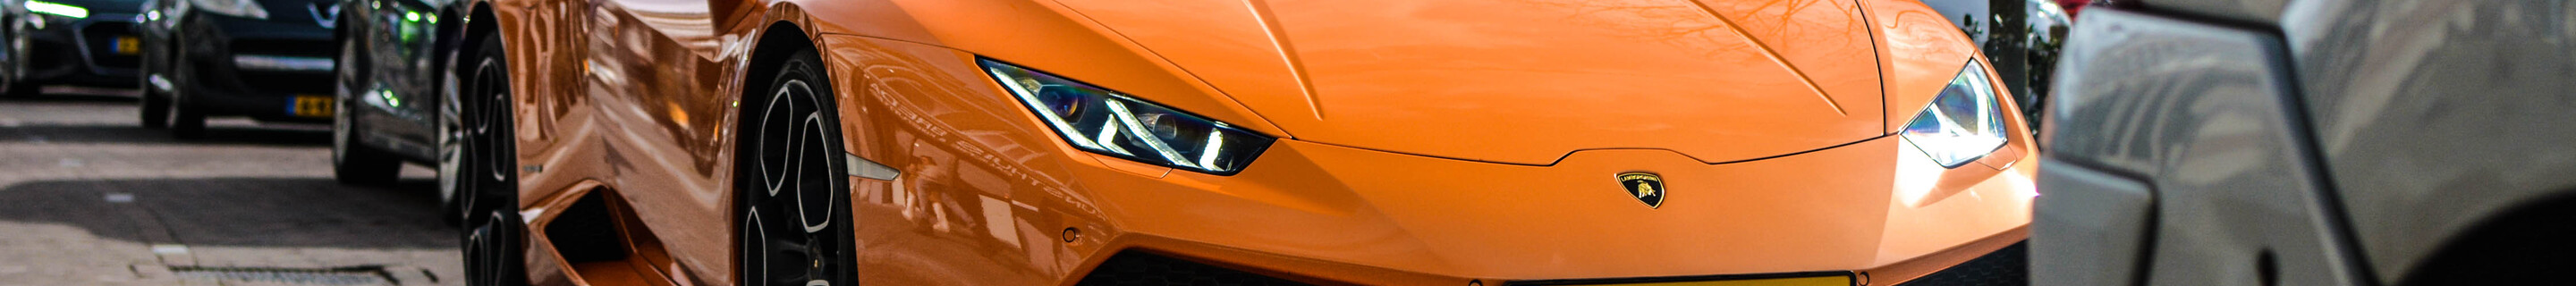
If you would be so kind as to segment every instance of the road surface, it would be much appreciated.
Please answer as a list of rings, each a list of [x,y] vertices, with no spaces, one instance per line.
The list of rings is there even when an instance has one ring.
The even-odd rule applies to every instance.
[[[19,285],[459,285],[462,275],[455,231],[438,219],[434,180],[427,168],[408,166],[400,183],[391,187],[349,187],[331,180],[328,125],[262,124],[244,119],[221,119],[210,122],[206,140],[174,140],[162,130],[140,128],[130,94],[0,97],[0,286]]]

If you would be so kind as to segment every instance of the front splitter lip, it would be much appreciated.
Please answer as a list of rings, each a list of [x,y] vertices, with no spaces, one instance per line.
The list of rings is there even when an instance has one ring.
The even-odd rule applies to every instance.
[[[1731,274],[1692,276],[1612,278],[1541,280],[1499,281],[1498,285],[1527,286],[1554,285],[1583,286],[1608,286],[1669,283],[1706,282],[1814,278],[1839,278],[1849,285],[1863,285],[1859,272],[1849,271],[1815,271],[1813,272],[1765,273],[1755,274]]]
[[[1443,275],[1274,254],[1245,249],[1149,235],[1133,235],[1110,240],[1102,252],[1093,256],[1104,259],[1121,253],[1138,252],[1169,256],[1235,270],[1318,285],[1570,285],[1609,285],[1645,283],[1715,281],[1783,278],[1849,276],[1853,285],[1896,285],[1919,279],[1991,255],[2016,244],[2028,242],[2027,228],[2016,228],[1948,249],[1896,263],[1860,269],[1825,269],[1792,272],[1718,273],[1623,277],[1487,277]],[[1091,273],[1099,265],[1095,264],[1076,269],[1074,273]],[[1076,275],[1063,281],[1081,281],[1082,277]]]

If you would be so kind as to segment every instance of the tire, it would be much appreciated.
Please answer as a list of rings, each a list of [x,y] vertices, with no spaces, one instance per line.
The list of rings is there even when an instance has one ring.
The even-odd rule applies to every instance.
[[[24,97],[41,95],[41,86],[37,84],[15,79],[10,79],[5,82],[5,87],[0,87],[0,97]]]
[[[205,135],[205,129],[206,116],[203,111],[183,101],[174,99],[171,105],[172,115],[169,130],[174,138],[185,140],[202,139]]]
[[[455,156],[441,156],[442,186],[455,188],[447,192],[459,197],[458,206],[466,214],[474,214],[467,221],[469,231],[464,238],[468,285],[489,285],[514,286],[527,284],[522,247],[524,227],[516,216],[517,200],[515,134],[512,130],[511,95],[507,65],[499,37],[485,34],[477,41],[478,47],[456,64],[467,73],[461,75],[456,107],[459,115],[451,135],[456,147]]]
[[[335,104],[333,119],[333,146],[332,150],[333,168],[336,181],[345,185],[378,186],[390,186],[399,175],[400,162],[390,154],[363,145],[357,137],[359,133],[352,120],[347,103]]]
[[[519,286],[528,284],[525,278],[522,241],[524,228],[516,213],[497,210],[479,216],[486,219],[473,223],[477,226],[465,233],[465,244],[462,248],[466,265],[465,274],[467,280],[463,284],[477,286]]]
[[[748,94],[742,117],[734,186],[736,194],[737,276],[742,285],[812,285],[817,281],[833,285],[855,285],[855,250],[849,203],[847,178],[841,173],[845,165],[838,122],[829,86],[815,51],[808,50],[795,53],[776,66],[775,76],[749,81],[765,83],[758,93]]]
[[[6,49],[0,52],[0,56],[8,57],[4,62],[0,62],[0,98],[34,96],[40,93],[40,84],[27,81],[23,79],[25,69],[23,67],[29,59],[25,51],[22,38],[17,36],[18,31],[9,31],[9,37],[0,39],[0,49]],[[17,18],[0,17],[0,28],[6,28],[13,25],[4,23],[16,23]]]
[[[144,127],[150,129],[169,128],[171,115],[170,109],[171,103],[167,95],[157,91],[154,87],[147,84],[142,87],[141,97],[138,103],[140,124]]]
[[[204,137],[206,113],[190,101],[188,90],[192,81],[188,76],[197,73],[192,69],[178,63],[186,62],[188,56],[182,49],[168,48],[160,57],[167,60],[165,66],[167,79],[173,82],[173,89],[161,94],[170,102],[172,116],[169,125],[169,130],[174,138],[184,140],[200,139]],[[171,43],[182,43],[186,40],[173,36]]]
[[[357,68],[341,69],[342,76],[334,79],[337,93],[333,113],[333,169],[336,180],[343,185],[390,186],[399,175],[400,161],[391,154],[364,145],[358,125],[354,121],[356,106],[349,84],[352,79],[363,79],[367,77],[349,75],[353,73],[361,75],[365,72],[363,64],[354,57],[354,42],[342,41],[338,61],[342,63],[357,64]]]

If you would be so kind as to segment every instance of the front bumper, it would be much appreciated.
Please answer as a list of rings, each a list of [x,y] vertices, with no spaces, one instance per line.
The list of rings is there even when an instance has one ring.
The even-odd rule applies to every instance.
[[[139,82],[136,76],[142,50],[140,40],[136,33],[137,15],[122,13],[95,13],[86,18],[72,19],[31,14],[28,21],[38,21],[18,24],[23,29],[25,43],[11,43],[23,48],[19,60],[26,62],[23,79],[40,84],[62,84],[99,87],[131,88]]]
[[[1169,238],[1109,241],[1110,249],[1166,252],[1279,275],[1323,280],[1396,283],[1624,278],[1853,271],[1881,282],[1908,280],[2019,241],[2033,194],[2027,173],[1975,164],[1944,170],[1927,162],[1907,162],[1921,155],[1896,138],[1887,137],[1799,155],[1751,162],[1709,165],[1666,150],[1603,150],[1576,152],[1554,166],[1525,166],[1461,161],[1284,140],[1240,174],[1229,178],[1177,171],[1154,176],[1110,168],[1073,174],[1105,206],[1119,206],[1106,218],[1130,236]],[[1669,197],[1660,208],[1650,208],[1624,192],[1612,174],[1647,170],[1664,175]],[[1377,277],[1420,277],[1413,281],[1369,281]],[[1390,275],[1335,275],[1372,271]],[[1103,166],[1124,163],[1101,156]]]
[[[243,115],[272,120],[317,120],[327,118],[328,112],[311,112],[313,98],[331,98],[334,75],[330,63],[338,47],[331,30],[315,23],[244,18],[215,15],[198,15],[177,29],[178,51],[175,74],[185,80],[173,80],[174,88],[190,104],[216,115]]]

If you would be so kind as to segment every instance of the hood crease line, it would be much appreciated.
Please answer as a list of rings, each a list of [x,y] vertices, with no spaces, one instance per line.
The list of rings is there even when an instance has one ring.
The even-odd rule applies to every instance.
[[[1251,108],[1220,87],[1216,86],[1194,72],[1164,56],[1112,27],[1082,12],[1076,7],[1064,4],[1060,1],[1050,0],[1047,1],[1064,9],[1087,24],[1097,27],[1106,32],[1109,36],[1113,36],[1125,46],[1134,48],[1162,64],[1171,68],[1195,83],[1212,91],[1225,102],[1233,104],[1235,108],[1243,110],[1253,120],[1260,121],[1272,128],[1276,128],[1280,132],[1279,136],[1292,139],[1296,137],[1261,113]]]
[[[1321,107],[1319,97],[1314,93],[1312,83],[1308,79],[1301,59],[1287,38],[1280,36],[1285,33],[1283,26],[1276,22],[1277,17],[1267,7],[1266,0],[1244,0],[1244,4],[1252,15],[1255,21],[1263,27],[1264,34],[1281,57],[1293,80],[1298,84],[1299,92],[1304,98],[1314,118],[1320,121],[1326,119]]]
[[[1789,70],[1831,109],[1841,116],[1850,116],[1843,108],[1815,82],[1813,78],[1788,60],[1770,45],[1744,31],[1742,26],[1726,16],[1719,13],[1706,4],[1696,0],[1683,0],[1699,8],[1703,12],[1727,25],[1729,31],[1751,43],[1762,52],[1769,59]]]

